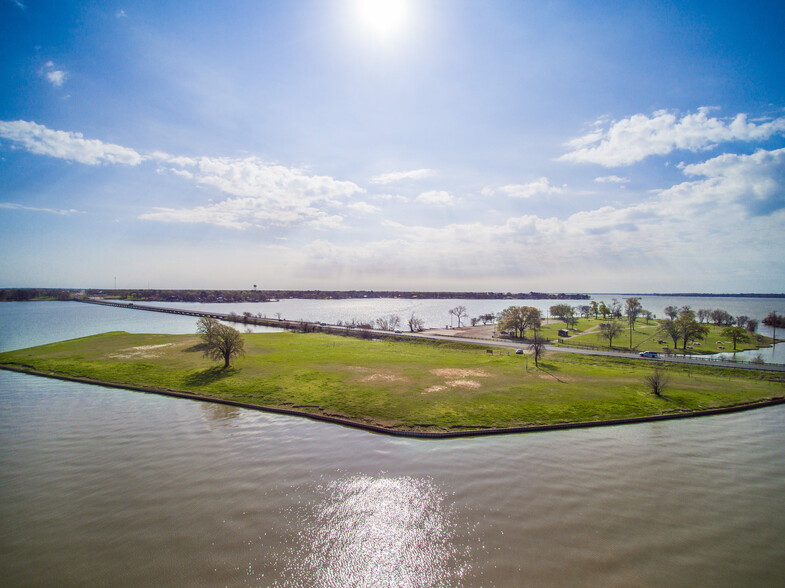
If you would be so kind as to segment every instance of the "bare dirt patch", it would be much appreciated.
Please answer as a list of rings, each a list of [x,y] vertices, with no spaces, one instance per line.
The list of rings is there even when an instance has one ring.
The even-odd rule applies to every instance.
[[[439,368],[437,369],[430,370],[430,373],[440,377],[450,378],[451,377],[461,378],[472,377],[490,377],[491,374],[481,369],[469,369],[447,368]]]
[[[108,354],[108,358],[121,359],[150,359],[158,357],[161,354],[156,351],[175,345],[172,343],[166,343],[164,344],[137,346],[128,348],[119,353]]]
[[[478,381],[461,379],[459,380],[455,380],[447,381],[446,384],[451,387],[458,388],[477,389],[481,387],[481,385]]]
[[[354,366],[349,369],[361,375],[360,382],[400,382],[407,381],[407,378],[398,374],[379,372],[369,368],[367,368]]]
[[[380,381],[385,382],[406,381],[404,377],[391,374],[373,373],[362,378],[361,381],[366,382],[376,382]]]

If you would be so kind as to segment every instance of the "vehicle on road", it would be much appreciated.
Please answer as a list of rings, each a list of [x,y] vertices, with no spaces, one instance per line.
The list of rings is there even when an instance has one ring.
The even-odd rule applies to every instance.
[[[518,354],[523,354],[523,350],[521,349],[516,349],[515,353]]]
[[[653,351],[645,351],[639,353],[639,356],[646,358],[656,358],[658,357],[658,353]]]

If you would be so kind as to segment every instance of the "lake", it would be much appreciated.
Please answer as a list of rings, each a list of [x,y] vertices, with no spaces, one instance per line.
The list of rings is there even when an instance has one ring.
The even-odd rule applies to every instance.
[[[374,586],[647,585],[773,586],[782,582],[785,566],[785,406],[707,418],[594,429],[438,441],[391,438],[329,424],[211,404],[0,372],[0,571],[6,585]],[[0,350],[109,331],[194,333],[194,318],[71,303],[0,304]],[[473,301],[479,313],[509,306],[511,301]],[[307,319],[312,307],[282,300],[280,304]],[[399,301],[387,301],[367,310],[369,314],[394,311]],[[344,302],[335,314],[361,313],[360,303]],[[465,301],[429,301],[447,309]]]

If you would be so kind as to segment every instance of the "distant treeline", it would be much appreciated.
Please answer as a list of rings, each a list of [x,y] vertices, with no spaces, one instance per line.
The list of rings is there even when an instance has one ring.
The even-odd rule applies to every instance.
[[[364,290],[335,291],[311,290],[183,290],[131,289],[104,290],[94,289],[81,290],[77,289],[14,288],[0,290],[0,301],[19,301],[49,299],[54,300],[68,300],[78,296],[109,298],[133,301],[210,302],[261,302],[282,299],[322,299],[385,298],[420,299],[472,299],[565,300],[587,300],[591,297],[586,294],[577,294],[530,292],[526,293],[470,292],[382,291]]]
[[[82,290],[62,289],[32,288],[13,288],[9,289],[0,289],[0,301],[17,301],[40,300],[70,300],[83,291]]]
[[[646,294],[634,294],[637,296],[650,296],[679,297],[728,297],[751,298],[785,298],[785,293],[732,293],[728,294],[710,293],[650,293]]]

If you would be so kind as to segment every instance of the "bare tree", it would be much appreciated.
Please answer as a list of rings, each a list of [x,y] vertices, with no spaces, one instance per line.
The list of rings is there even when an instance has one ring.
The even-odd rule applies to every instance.
[[[453,316],[455,316],[458,322],[458,328],[460,328],[462,319],[468,317],[466,306],[460,305],[447,312]]]
[[[749,333],[754,334],[757,329],[759,322],[757,319],[748,319],[746,323],[746,328]]]
[[[648,375],[644,379],[650,390],[655,396],[662,397],[665,388],[669,382],[669,376],[660,368],[654,370],[652,374]]]
[[[244,344],[241,334],[235,329],[208,317],[201,317],[197,322],[197,332],[200,336],[205,346],[205,356],[215,360],[224,360],[224,369],[229,367],[231,358],[240,357],[244,355]]]
[[[611,348],[613,339],[622,333],[623,328],[619,322],[613,320],[610,322],[601,324],[600,326],[601,336],[609,340],[609,348]]]
[[[408,321],[408,325],[411,332],[418,332],[424,330],[424,319],[417,317],[413,312]]]
[[[379,330],[392,331],[396,330],[400,324],[401,320],[399,316],[394,314],[392,314],[387,317],[380,317],[376,319],[376,325]]]
[[[535,329],[534,339],[532,343],[529,347],[530,352],[531,351],[535,361],[535,366],[538,367],[538,362],[544,355],[546,350],[546,346],[545,341],[537,336],[537,332]]]

